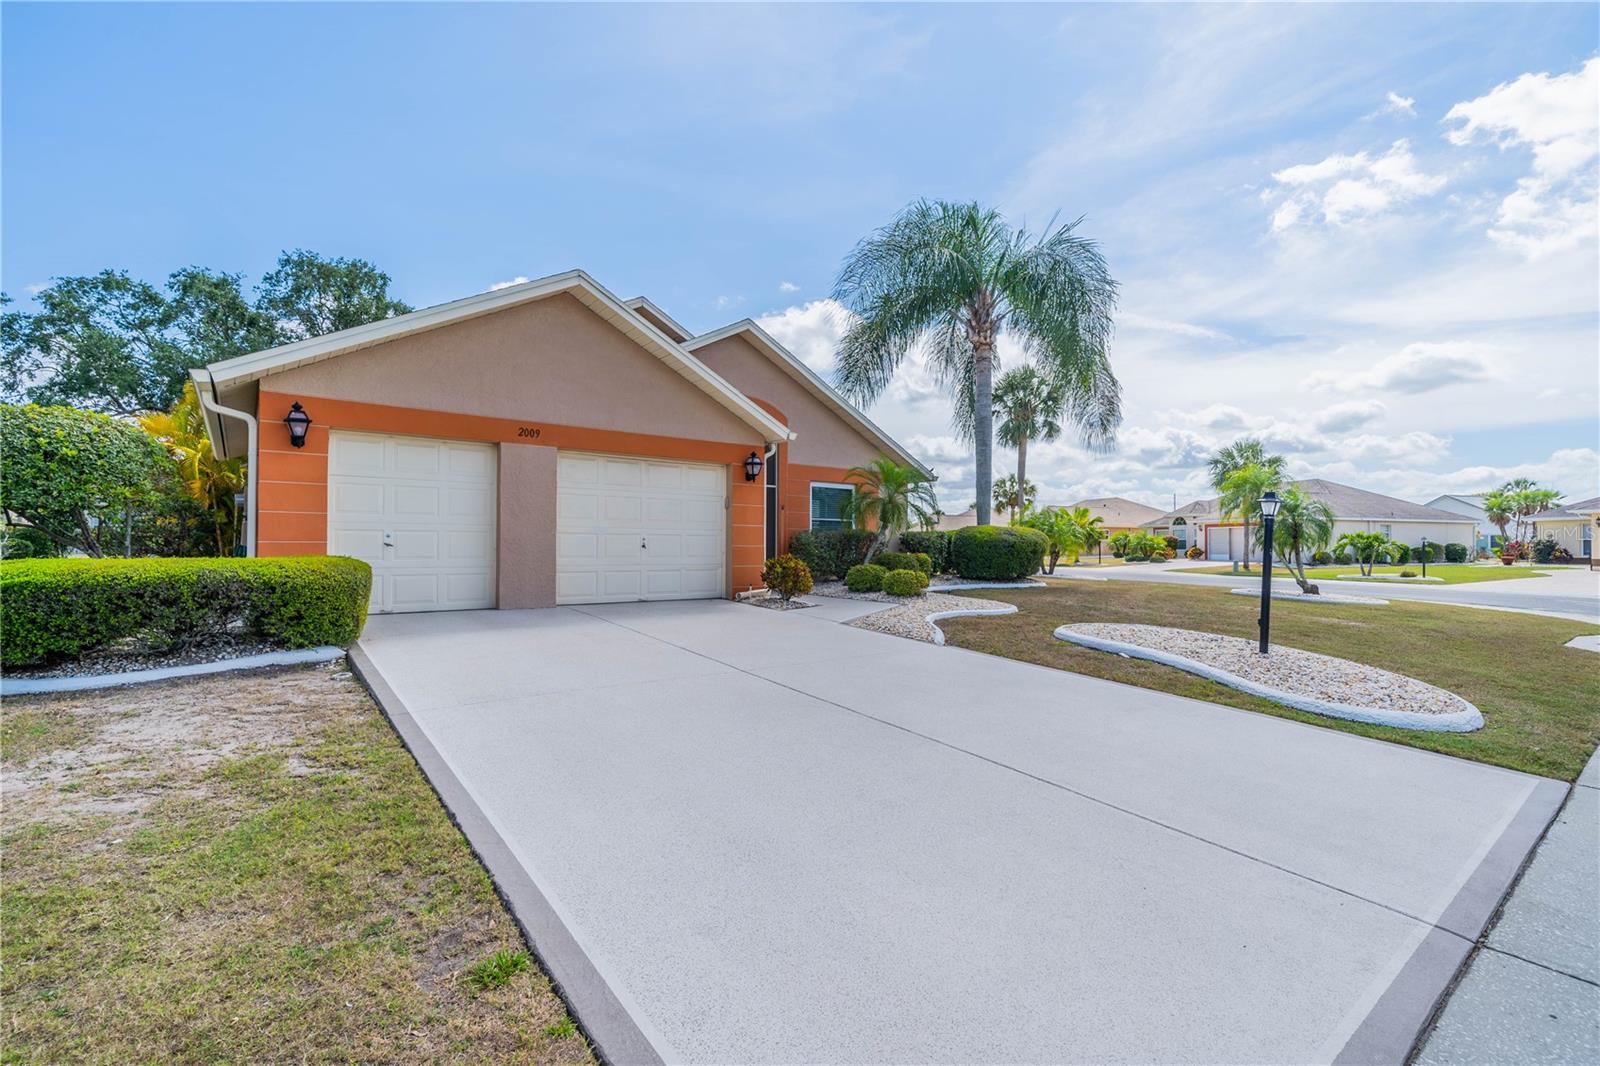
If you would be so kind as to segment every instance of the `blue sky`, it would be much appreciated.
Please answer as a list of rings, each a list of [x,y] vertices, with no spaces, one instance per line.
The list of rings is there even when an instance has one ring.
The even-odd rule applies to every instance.
[[[1201,493],[1200,456],[1241,432],[1258,432],[1290,456],[1293,470],[1421,499],[1527,473],[1578,497],[1600,493],[1600,278],[1595,209],[1600,18],[1594,5],[1177,7],[119,5],[4,5],[1,282],[19,300],[48,278],[115,266],[155,280],[191,262],[258,275],[284,247],[371,258],[417,306],[456,298],[508,280],[582,266],[623,297],[645,293],[695,330],[754,315],[821,370],[839,330],[829,284],[848,247],[915,196],[982,199],[1037,227],[1059,211],[1102,242],[1124,296],[1113,360],[1125,387],[1126,422],[1117,453],[1090,457],[1067,441],[1029,453],[1048,503],[1113,492],[1157,503]],[[970,503],[971,454],[949,435],[948,406],[913,360],[871,414],[940,469],[946,505]]]

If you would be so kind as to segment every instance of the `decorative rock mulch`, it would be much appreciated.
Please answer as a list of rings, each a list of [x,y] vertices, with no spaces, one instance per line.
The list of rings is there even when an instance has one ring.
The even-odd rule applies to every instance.
[[[1163,663],[1295,708],[1334,717],[1423,730],[1461,732],[1482,728],[1482,715],[1474,706],[1453,693],[1402,675],[1342,659],[1273,644],[1269,655],[1259,655],[1254,640],[1175,628],[1137,624],[1077,623],[1058,627],[1056,638],[1101,650]]]
[[[103,675],[193,665],[269,653],[280,649],[279,645],[264,641],[230,637],[225,637],[213,642],[175,651],[154,653],[134,648],[110,649],[81,658],[47,666],[7,668],[5,672],[8,677],[18,679],[38,679]]]
[[[880,598],[895,602],[886,609],[846,623],[856,627],[941,645],[945,642],[943,632],[933,623],[942,618],[976,615],[993,615],[1015,613],[1017,609],[1014,605],[930,591],[919,596],[902,598],[875,594],[852,593],[849,598],[864,599]]]
[[[751,595],[742,595],[738,597],[739,602],[774,610],[793,610],[802,609],[814,606],[814,604],[798,597],[794,597],[786,601],[780,596],[763,589],[760,593]]]

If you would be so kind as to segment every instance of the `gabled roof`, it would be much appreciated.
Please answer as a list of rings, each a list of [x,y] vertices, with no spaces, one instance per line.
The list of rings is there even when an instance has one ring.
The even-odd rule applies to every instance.
[[[1099,516],[1105,525],[1111,527],[1130,527],[1139,526],[1162,517],[1162,510],[1119,497],[1102,497],[1081,500],[1066,506],[1068,510],[1086,506],[1093,515]]]
[[[769,443],[793,438],[787,427],[694,357],[646,317],[633,310],[580,269],[518,284],[356,327],[211,364],[207,369],[215,392],[249,384],[265,376],[519,305],[563,294],[571,295],[758,431]]]
[[[1600,497],[1596,497],[1572,503],[1566,503],[1555,509],[1531,516],[1532,520],[1536,522],[1554,519],[1585,519],[1600,511]]]
[[[651,301],[641,296],[625,301],[625,306],[644,317],[673,340],[680,343],[693,337],[693,333],[682,326]]]
[[[1195,500],[1171,511],[1165,513],[1154,519],[1141,523],[1145,527],[1170,524],[1174,519],[1182,518],[1187,522],[1191,520],[1218,516],[1218,497]]]
[[[883,451],[916,468],[931,478],[937,477],[924,463],[873,423],[858,409],[838,393],[819,376],[752,320],[747,318],[693,338],[683,344],[683,348],[691,352],[732,336],[742,336],[833,411],[856,428]]]
[[[1459,523],[1470,519],[1460,514],[1321,479],[1307,479],[1293,483],[1299,490],[1328,504],[1337,518],[1348,519],[1434,521]]]

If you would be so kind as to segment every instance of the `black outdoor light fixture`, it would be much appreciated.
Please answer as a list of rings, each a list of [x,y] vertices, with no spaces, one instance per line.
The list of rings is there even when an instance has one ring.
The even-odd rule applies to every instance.
[[[1421,541],[1421,574],[1424,579],[1427,575],[1426,571],[1428,559],[1430,554],[1427,538],[1424,536]]]
[[[747,482],[754,482],[760,477],[763,466],[763,459],[757,452],[752,451],[743,464]]]
[[[1259,506],[1263,524],[1263,566],[1261,600],[1259,623],[1259,652],[1264,655],[1268,653],[1270,622],[1271,577],[1274,523],[1281,502],[1274,491],[1267,491],[1260,500]]]
[[[298,448],[305,445],[307,433],[312,421],[311,417],[306,413],[300,403],[297,401],[292,404],[290,411],[283,420],[288,427],[291,445]]]

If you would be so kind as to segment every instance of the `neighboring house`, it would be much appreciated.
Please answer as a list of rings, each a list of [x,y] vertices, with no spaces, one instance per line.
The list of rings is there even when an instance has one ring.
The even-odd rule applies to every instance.
[[[1532,517],[1532,539],[1552,537],[1578,560],[1593,560],[1593,542],[1600,530],[1600,496],[1573,503],[1565,504],[1558,508]]]
[[[973,506],[962,512],[955,514],[940,513],[935,528],[942,531],[951,531],[977,524],[977,507]],[[1002,508],[991,508],[991,525],[1009,525],[1008,512]]]
[[[1333,539],[1354,532],[1380,532],[1408,546],[1419,546],[1424,539],[1432,543],[1474,544],[1476,524],[1464,515],[1321,479],[1309,479],[1293,483],[1294,487],[1328,504],[1335,517]],[[1245,559],[1243,522],[1222,518],[1216,497],[1192,502],[1143,526],[1155,534],[1176,536],[1184,545],[1202,545],[1207,559],[1224,561]],[[1259,551],[1252,546],[1251,558],[1259,558]],[[1258,520],[1252,520],[1252,536]]]
[[[1101,530],[1107,536],[1121,532],[1133,532],[1141,530],[1145,524],[1163,516],[1162,510],[1119,497],[1087,498],[1065,506],[1068,511],[1081,507],[1087,508],[1092,516],[1102,518]]]
[[[1482,505],[1487,493],[1474,494],[1449,494],[1440,496],[1428,502],[1427,506],[1462,515],[1473,519],[1476,529],[1474,544],[1479,551],[1489,551],[1492,546],[1492,538],[1499,535],[1499,529],[1489,519]]]
[[[750,321],[695,338],[647,300],[621,301],[581,271],[571,271],[193,370],[218,455],[247,457],[251,473],[248,551],[265,556],[335,553],[365,559],[374,567],[373,610],[395,612],[727,596],[760,585],[762,562],[799,529],[840,526],[839,503],[852,490],[845,472],[882,454],[927,469]],[[302,446],[294,447],[285,420],[296,404],[312,420]],[[745,470],[764,459],[753,480]]]

